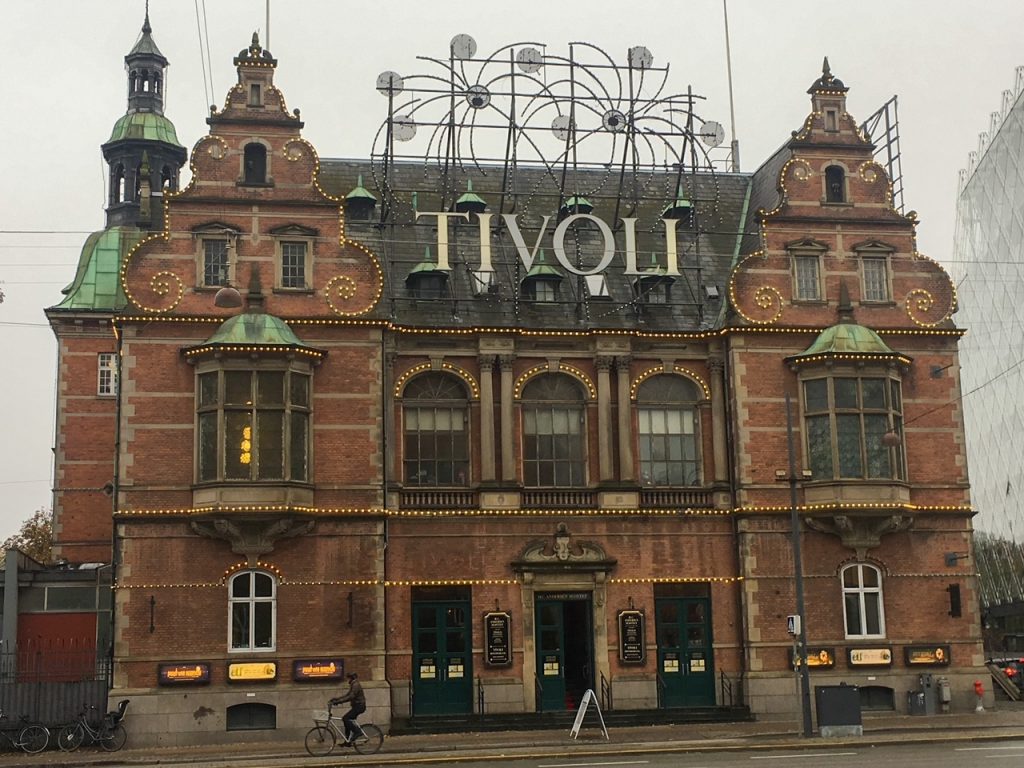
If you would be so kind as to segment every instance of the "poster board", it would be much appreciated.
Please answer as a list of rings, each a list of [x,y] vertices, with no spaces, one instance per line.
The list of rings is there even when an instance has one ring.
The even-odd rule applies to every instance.
[[[609,740],[609,736],[597,698],[592,689],[587,689],[584,694],[569,735],[574,739],[577,738],[588,708],[592,702],[597,712],[603,733],[606,740]]]

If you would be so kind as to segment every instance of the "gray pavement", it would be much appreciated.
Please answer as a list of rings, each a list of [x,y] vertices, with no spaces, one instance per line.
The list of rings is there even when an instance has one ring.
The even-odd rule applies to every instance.
[[[286,765],[311,761],[326,763],[365,764],[440,762],[449,759],[485,758],[493,760],[559,755],[624,755],[651,752],[693,752],[844,747],[909,742],[975,741],[1024,738],[1024,707],[1008,703],[994,710],[931,716],[907,716],[888,713],[865,714],[863,724],[864,736],[839,738],[801,737],[796,721],[760,721],[741,723],[663,725],[610,729],[608,741],[589,719],[576,739],[571,739],[567,730],[521,731],[396,736],[387,738],[379,755],[364,758],[340,747],[329,758],[311,758],[306,754],[301,740],[245,743],[217,746],[131,748],[130,717],[126,722],[129,732],[129,745],[122,751],[112,754],[85,747],[71,754],[51,750],[34,756],[12,753],[0,755],[0,768],[26,766],[173,765],[187,763],[193,765],[229,763],[241,768],[251,763],[263,766]]]

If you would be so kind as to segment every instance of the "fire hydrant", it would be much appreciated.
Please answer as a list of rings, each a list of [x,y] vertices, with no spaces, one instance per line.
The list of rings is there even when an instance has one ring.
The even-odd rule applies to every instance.
[[[977,700],[975,712],[980,713],[985,711],[983,705],[984,688],[983,683],[979,680],[974,681],[974,688]]]

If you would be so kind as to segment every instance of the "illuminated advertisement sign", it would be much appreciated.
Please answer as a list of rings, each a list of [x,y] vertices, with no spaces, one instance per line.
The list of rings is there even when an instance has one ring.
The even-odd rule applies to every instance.
[[[234,663],[228,665],[228,679],[231,681],[256,681],[275,680],[277,673],[277,666],[275,662],[249,662],[245,663]]]
[[[210,665],[206,663],[193,663],[191,664],[161,664],[158,668],[158,684],[163,685],[205,684],[210,682]]]
[[[847,649],[848,661],[849,666],[854,667],[861,667],[872,666],[876,667],[885,666],[891,666],[892,662],[892,652],[891,648],[885,647],[878,647],[876,648],[853,648]]]
[[[293,679],[297,681],[330,680],[341,680],[344,675],[344,659],[320,659],[308,660],[297,660],[293,662]]]
[[[905,663],[909,666],[948,666],[950,662],[950,645],[934,645],[932,646],[907,646],[904,650]]]

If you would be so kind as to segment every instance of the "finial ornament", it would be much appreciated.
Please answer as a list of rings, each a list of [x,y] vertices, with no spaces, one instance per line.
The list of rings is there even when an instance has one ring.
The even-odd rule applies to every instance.
[[[831,76],[830,65],[827,56],[823,57],[822,73],[824,78],[827,78]]]
[[[145,34],[150,34],[152,30],[149,17],[149,0],[146,0],[145,5],[145,14],[144,23],[141,31]]]
[[[259,50],[260,48],[259,40],[257,31],[254,31],[251,43],[251,47],[256,50]]]

